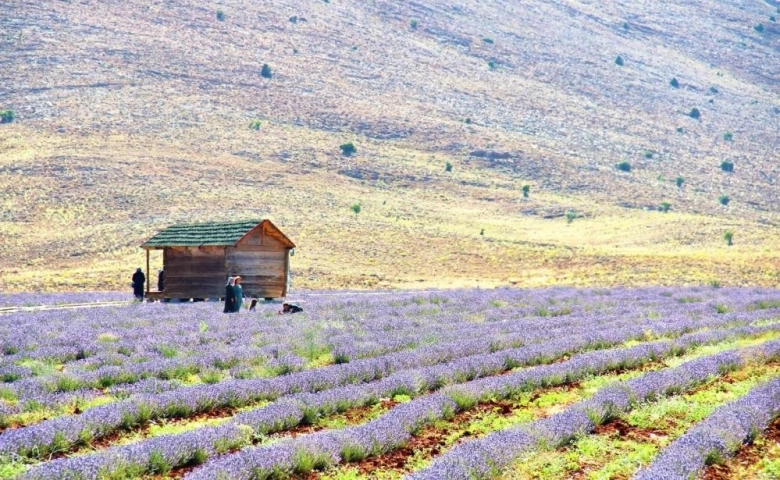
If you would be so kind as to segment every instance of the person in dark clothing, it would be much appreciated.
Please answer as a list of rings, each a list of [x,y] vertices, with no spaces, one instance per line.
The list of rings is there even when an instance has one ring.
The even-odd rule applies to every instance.
[[[282,306],[282,310],[278,312],[280,313],[278,314],[292,314],[296,313],[303,312],[303,309],[299,306],[295,304],[285,302]]]
[[[249,310],[250,311],[252,312],[256,310],[256,307],[258,303],[258,300],[255,298],[253,298],[250,303]]]
[[[234,290],[235,300],[233,312],[236,313],[240,312],[243,305],[243,289],[241,285],[241,280],[242,280],[240,276],[236,276],[234,279]]]
[[[158,291],[161,292],[164,290],[164,271],[165,270],[161,269],[158,272],[158,279],[157,283]]]
[[[141,268],[137,268],[136,272],[132,275],[132,285],[135,298],[142,300],[144,297],[144,285],[146,278]]]
[[[225,288],[225,303],[223,313],[230,313],[234,312],[235,304],[236,300],[234,282],[234,278],[229,276],[228,282]]]

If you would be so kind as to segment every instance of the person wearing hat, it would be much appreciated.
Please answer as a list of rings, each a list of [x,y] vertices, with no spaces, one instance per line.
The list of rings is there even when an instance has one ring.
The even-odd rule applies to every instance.
[[[144,285],[146,278],[140,266],[132,276],[132,286],[135,298],[143,301],[144,295]]]

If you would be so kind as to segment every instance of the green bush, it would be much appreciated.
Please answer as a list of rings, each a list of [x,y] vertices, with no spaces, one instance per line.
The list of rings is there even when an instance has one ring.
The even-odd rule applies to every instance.
[[[688,115],[692,118],[697,119],[699,119],[701,115],[701,113],[698,108],[694,108],[696,107],[692,108]]]
[[[453,166],[450,162],[446,162],[445,165],[445,171],[447,172],[451,172],[453,167]]]
[[[710,93],[715,94],[719,93],[719,91],[716,87],[712,86],[714,87],[710,87],[710,90],[709,88]]]
[[[268,79],[272,78],[272,71],[269,65],[265,63],[262,67],[261,72],[261,76]]]
[[[574,220],[580,217],[580,215],[574,210],[569,210],[565,213],[565,217],[567,221],[567,224],[571,224]]]
[[[492,38],[486,37],[482,39],[484,43],[490,44],[494,44],[494,42]]]
[[[724,238],[726,241],[728,246],[732,246],[733,244],[733,237],[734,233],[733,232],[729,230],[724,233]]]
[[[632,168],[630,164],[630,163],[624,161],[617,164],[616,163],[616,168],[621,171],[626,172],[630,172]]]
[[[677,187],[682,187],[685,181],[684,177],[680,176],[678,176],[675,181]]]
[[[252,120],[254,121],[250,122],[249,128],[256,131],[260,129],[261,125],[261,121],[259,120]]]
[[[676,129],[677,133],[684,133],[684,128],[682,127],[677,127]]]
[[[417,29],[418,25],[418,21],[416,19],[412,19],[411,21],[410,19],[410,27],[413,29]]]
[[[485,231],[483,227],[480,232],[480,236],[484,236],[484,233]]]
[[[772,22],[776,22],[776,17],[774,16],[770,16],[769,19]]]
[[[497,68],[497,64],[495,60],[490,60],[489,62],[488,60],[488,65],[491,70],[495,70]]]
[[[753,27],[756,32],[761,33],[764,31],[764,27],[763,24],[759,24]]]
[[[718,200],[720,204],[725,206],[729,204],[730,202],[730,197],[726,195],[722,195],[718,197]]]
[[[650,159],[652,159],[654,155],[655,154],[651,151],[647,150],[644,154],[645,158]]]
[[[362,208],[360,204],[353,204],[350,208],[356,214],[354,215],[358,215],[361,212]]]
[[[528,198],[530,193],[530,186],[528,185],[523,185],[522,188],[523,197],[526,198]]]
[[[662,212],[666,213],[670,210],[671,206],[672,205],[668,202],[663,202],[660,204],[660,208]]]
[[[672,78],[670,82],[670,85],[675,88],[679,88],[679,82],[676,78]]]
[[[352,142],[351,142],[340,145],[339,147],[341,150],[343,155],[346,156],[350,156],[357,153],[357,150],[355,146]]]
[[[472,119],[470,118],[466,118],[464,121],[464,123],[469,124],[469,125],[472,124]]]
[[[731,132],[727,132],[723,134],[723,139],[726,141],[733,141],[733,133]]]
[[[726,161],[722,161],[720,165],[721,170],[725,172],[729,172],[730,173],[734,171],[734,166],[733,162]]]
[[[7,109],[6,110],[0,111],[0,123],[11,123],[15,118],[15,114],[13,110]]]
[[[217,10],[216,14],[216,18],[220,21],[224,21],[225,19],[225,13],[221,10]]]
[[[615,60],[615,64],[619,65],[617,66],[622,66],[624,65],[624,61],[622,57],[619,55],[618,55]]]

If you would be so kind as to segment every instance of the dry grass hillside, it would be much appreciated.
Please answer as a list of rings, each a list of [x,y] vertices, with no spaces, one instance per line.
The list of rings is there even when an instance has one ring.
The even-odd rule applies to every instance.
[[[122,289],[143,257],[138,245],[160,228],[175,222],[264,216],[270,218],[299,245],[293,261],[294,286],[315,288],[498,285],[750,284],[776,286],[780,280],[780,9],[776,1],[726,0],[599,2],[582,0],[474,1],[215,0],[3,0],[0,15],[0,110],[12,109],[16,119],[0,125],[0,290]],[[358,154],[346,157],[338,147],[353,141]],[[271,67],[271,79],[260,75],[264,63]],[[723,240],[726,230],[734,233],[732,247]],[[723,161],[733,163],[733,172],[722,171]]]

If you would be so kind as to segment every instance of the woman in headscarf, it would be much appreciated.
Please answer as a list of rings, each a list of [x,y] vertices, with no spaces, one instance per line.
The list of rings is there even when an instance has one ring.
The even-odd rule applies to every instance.
[[[233,312],[239,312],[243,304],[243,290],[241,284],[241,280],[242,280],[240,276],[236,276],[234,280],[235,305]]]
[[[229,276],[225,289],[225,303],[223,313],[231,313],[235,311],[236,295],[235,296],[234,278]]]

